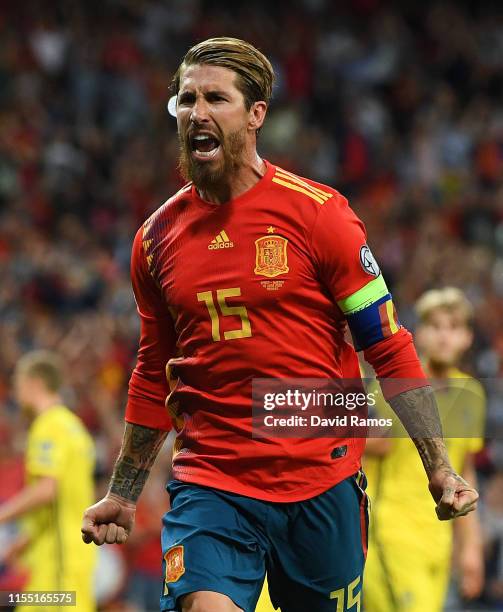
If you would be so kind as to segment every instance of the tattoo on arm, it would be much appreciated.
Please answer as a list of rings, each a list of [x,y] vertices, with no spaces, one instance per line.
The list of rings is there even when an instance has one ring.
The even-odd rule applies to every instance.
[[[126,423],[121,450],[115,466],[109,487],[109,492],[119,496],[131,502],[136,502],[142,491],[156,457],[167,436],[167,432],[130,423]]]
[[[406,429],[416,446],[428,476],[435,470],[441,468],[451,468],[442,435],[442,429],[434,393],[431,387],[427,386],[403,392],[388,401]]]

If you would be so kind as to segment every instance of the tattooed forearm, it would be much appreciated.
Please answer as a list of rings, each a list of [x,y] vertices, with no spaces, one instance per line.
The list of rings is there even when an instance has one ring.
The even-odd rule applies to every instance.
[[[142,491],[156,457],[167,436],[167,432],[130,423],[126,423],[122,447],[114,469],[109,488],[109,492],[117,495],[135,503]]]
[[[429,478],[433,471],[440,468],[450,466],[445,446],[442,437],[442,429],[434,393],[431,387],[428,386],[404,392],[391,399],[389,403],[399,418],[417,447],[419,453],[427,474]]]
[[[110,487],[110,492],[132,501],[136,501],[142,491],[149,474],[149,470],[136,467],[132,458],[125,456],[118,460],[115,467]]]

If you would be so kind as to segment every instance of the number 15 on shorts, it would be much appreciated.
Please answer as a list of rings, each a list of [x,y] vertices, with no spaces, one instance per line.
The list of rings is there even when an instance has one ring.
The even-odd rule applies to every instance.
[[[360,612],[361,606],[361,589],[355,593],[355,590],[359,585],[361,581],[361,576],[357,576],[346,588],[341,588],[330,593],[330,599],[335,600],[337,606],[333,612],[344,612],[345,610],[353,612]],[[347,594],[346,608],[344,605]]]

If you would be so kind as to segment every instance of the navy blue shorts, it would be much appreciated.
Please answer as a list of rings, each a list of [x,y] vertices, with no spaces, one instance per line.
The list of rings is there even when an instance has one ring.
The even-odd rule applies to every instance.
[[[182,595],[195,591],[208,590],[225,594],[246,612],[254,612],[267,570],[271,601],[284,612],[330,612],[346,610],[353,612],[359,611],[364,563],[366,554],[368,518],[365,475],[361,472],[350,477],[318,496],[301,502],[281,503],[263,501],[211,488],[171,480],[167,487],[171,500],[171,510],[164,515],[162,536],[164,585],[161,600],[161,611],[181,610],[179,599]]]

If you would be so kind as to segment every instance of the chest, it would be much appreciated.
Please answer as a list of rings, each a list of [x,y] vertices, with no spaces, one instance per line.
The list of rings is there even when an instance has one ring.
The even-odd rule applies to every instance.
[[[200,313],[203,302],[209,310],[218,309],[225,313],[226,309],[244,303],[253,309],[297,301],[309,301],[319,289],[315,264],[311,255],[305,229],[301,221],[279,211],[270,209],[266,206],[256,206],[250,209],[207,211],[182,215],[165,234],[160,243],[157,266],[158,278],[166,302],[176,310],[194,314]]]

